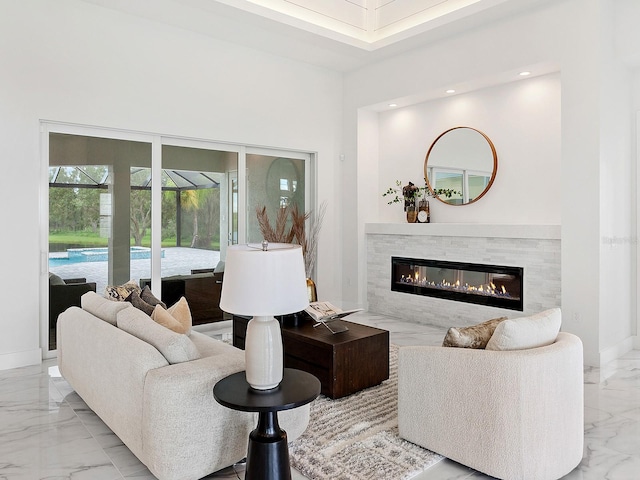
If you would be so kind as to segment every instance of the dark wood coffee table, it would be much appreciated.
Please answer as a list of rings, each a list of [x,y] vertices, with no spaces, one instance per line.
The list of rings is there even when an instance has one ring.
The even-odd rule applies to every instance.
[[[284,366],[305,371],[317,377],[321,383],[321,393],[333,399],[346,396],[368,387],[374,386],[389,378],[389,331],[342,320],[333,321],[332,325],[346,325],[349,331],[333,334],[323,326],[313,327],[314,322],[310,318],[301,322],[299,326],[281,326],[284,351]],[[233,345],[244,350],[247,324],[250,318],[233,315]]]

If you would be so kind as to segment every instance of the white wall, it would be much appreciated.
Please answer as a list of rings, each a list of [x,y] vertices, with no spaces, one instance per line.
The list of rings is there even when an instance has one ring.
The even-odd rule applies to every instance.
[[[38,301],[46,272],[40,272],[39,232],[39,196],[42,192],[39,127],[41,119],[221,141],[318,152],[319,201],[329,200],[321,238],[316,282],[324,298],[340,298],[340,276],[333,267],[340,245],[339,205],[337,187],[340,183],[339,158],[342,80],[340,74],[226,43],[75,0],[30,0],[22,2],[0,1],[0,61],[3,73],[0,77],[0,146],[2,153],[0,196],[4,233],[0,238],[0,250],[4,255],[0,288],[3,312],[0,322],[0,369],[39,362],[39,310]]]
[[[469,126],[484,132],[492,141],[497,151],[498,167],[496,178],[490,190],[479,202],[464,207],[447,205],[437,201],[430,201],[432,221],[442,223],[537,224],[561,224],[560,211],[557,207],[561,199],[560,159],[560,74],[551,74],[423,103],[379,114],[379,221],[386,222],[398,221],[403,214],[401,204],[387,205],[387,198],[380,195],[398,179],[405,184],[410,180],[419,186],[423,184],[425,156],[432,142],[444,131],[456,126]]]
[[[603,16],[602,63],[601,105],[600,186],[600,215],[601,219],[600,276],[601,301],[600,308],[600,344],[604,361],[614,359],[631,348],[632,336],[635,332],[636,286],[636,271],[637,267],[635,251],[635,226],[636,222],[635,187],[635,151],[632,157],[634,113],[630,106],[632,102],[632,75],[615,55],[614,38],[614,15],[605,7]],[[620,284],[628,285],[632,288],[619,288]],[[612,317],[620,320],[612,322]]]
[[[562,229],[562,291],[563,329],[577,334],[584,340],[586,364],[599,366],[612,348],[617,349],[621,337],[632,335],[628,323],[633,287],[627,281],[615,291],[604,290],[600,284],[603,262],[609,268],[616,268],[628,279],[628,254],[601,259],[601,222],[615,211],[608,202],[601,206],[601,143],[628,142],[628,136],[615,130],[601,129],[603,98],[603,68],[612,51],[602,48],[602,40],[612,32],[603,28],[612,0],[564,0],[545,4],[521,15],[490,23],[473,30],[351,72],[345,78],[345,167],[350,177],[356,178],[360,171],[373,169],[408,173],[419,160],[418,152],[396,160],[392,170],[384,161],[361,156],[349,133],[358,128],[358,110],[373,108],[393,100],[434,98],[449,88],[484,82],[539,65],[556,65],[560,75],[560,157],[559,197],[539,211],[532,210],[538,220],[560,218]],[[343,266],[344,298],[355,303],[364,303],[366,284],[363,274],[366,264],[366,249],[364,243],[364,218],[371,218],[372,205],[380,208],[377,222],[389,217],[380,209],[388,208],[380,199],[380,186],[396,179],[380,176],[379,183],[358,185],[358,212],[348,212],[345,216],[343,241],[345,245],[358,244],[358,256],[346,259]],[[554,195],[540,180],[540,175],[525,172],[528,192],[538,188],[541,195]],[[620,301],[622,318],[603,314],[604,307]],[[616,174],[631,174],[627,160],[618,158],[614,161]],[[476,215],[488,217],[494,215],[484,209],[491,199],[483,199],[474,206]],[[455,215],[462,221],[469,221],[473,214],[450,212],[446,211],[447,221]],[[630,202],[630,193],[626,186],[619,201]],[[600,328],[605,325],[616,333],[604,336]],[[630,221],[629,216],[615,227],[619,231]],[[350,287],[347,279],[358,278]],[[612,296],[603,302],[604,294]]]

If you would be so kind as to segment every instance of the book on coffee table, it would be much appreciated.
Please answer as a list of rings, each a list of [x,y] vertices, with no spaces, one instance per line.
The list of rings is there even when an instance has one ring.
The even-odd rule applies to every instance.
[[[338,333],[349,330],[345,325],[338,326],[330,326],[327,324],[335,320],[341,319],[351,314],[363,310],[361,309],[355,309],[344,311],[328,302],[311,302],[309,306],[305,310],[317,323],[313,326],[324,325],[332,333]]]

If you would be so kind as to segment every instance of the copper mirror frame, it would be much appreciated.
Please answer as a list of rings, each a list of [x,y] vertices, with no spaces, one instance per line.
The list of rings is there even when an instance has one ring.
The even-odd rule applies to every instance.
[[[424,177],[431,194],[440,201],[449,205],[467,205],[476,202],[488,192],[494,182],[498,166],[498,161],[495,146],[486,134],[472,127],[458,126],[447,130],[438,136],[431,145],[426,155],[424,165]],[[475,176],[479,172],[488,173],[484,178],[490,178],[483,190],[472,199],[467,201],[468,193],[463,192],[462,203],[452,203],[452,200],[434,195],[434,188],[428,173],[428,168],[433,168],[463,172],[463,179],[469,171]],[[491,164],[491,173],[487,170]],[[430,160],[432,162],[431,166],[428,165]],[[440,140],[440,145],[436,146]],[[468,186],[468,181],[464,184]]]

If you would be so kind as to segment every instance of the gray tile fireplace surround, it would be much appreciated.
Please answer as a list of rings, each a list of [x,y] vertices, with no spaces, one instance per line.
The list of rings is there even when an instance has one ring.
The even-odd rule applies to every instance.
[[[368,311],[420,323],[437,325],[445,327],[470,325],[499,316],[515,317],[533,314],[545,309],[561,306],[560,225],[494,225],[472,224],[369,224],[365,225],[367,265],[367,291]],[[524,268],[524,312],[391,291],[391,256],[520,267]]]

